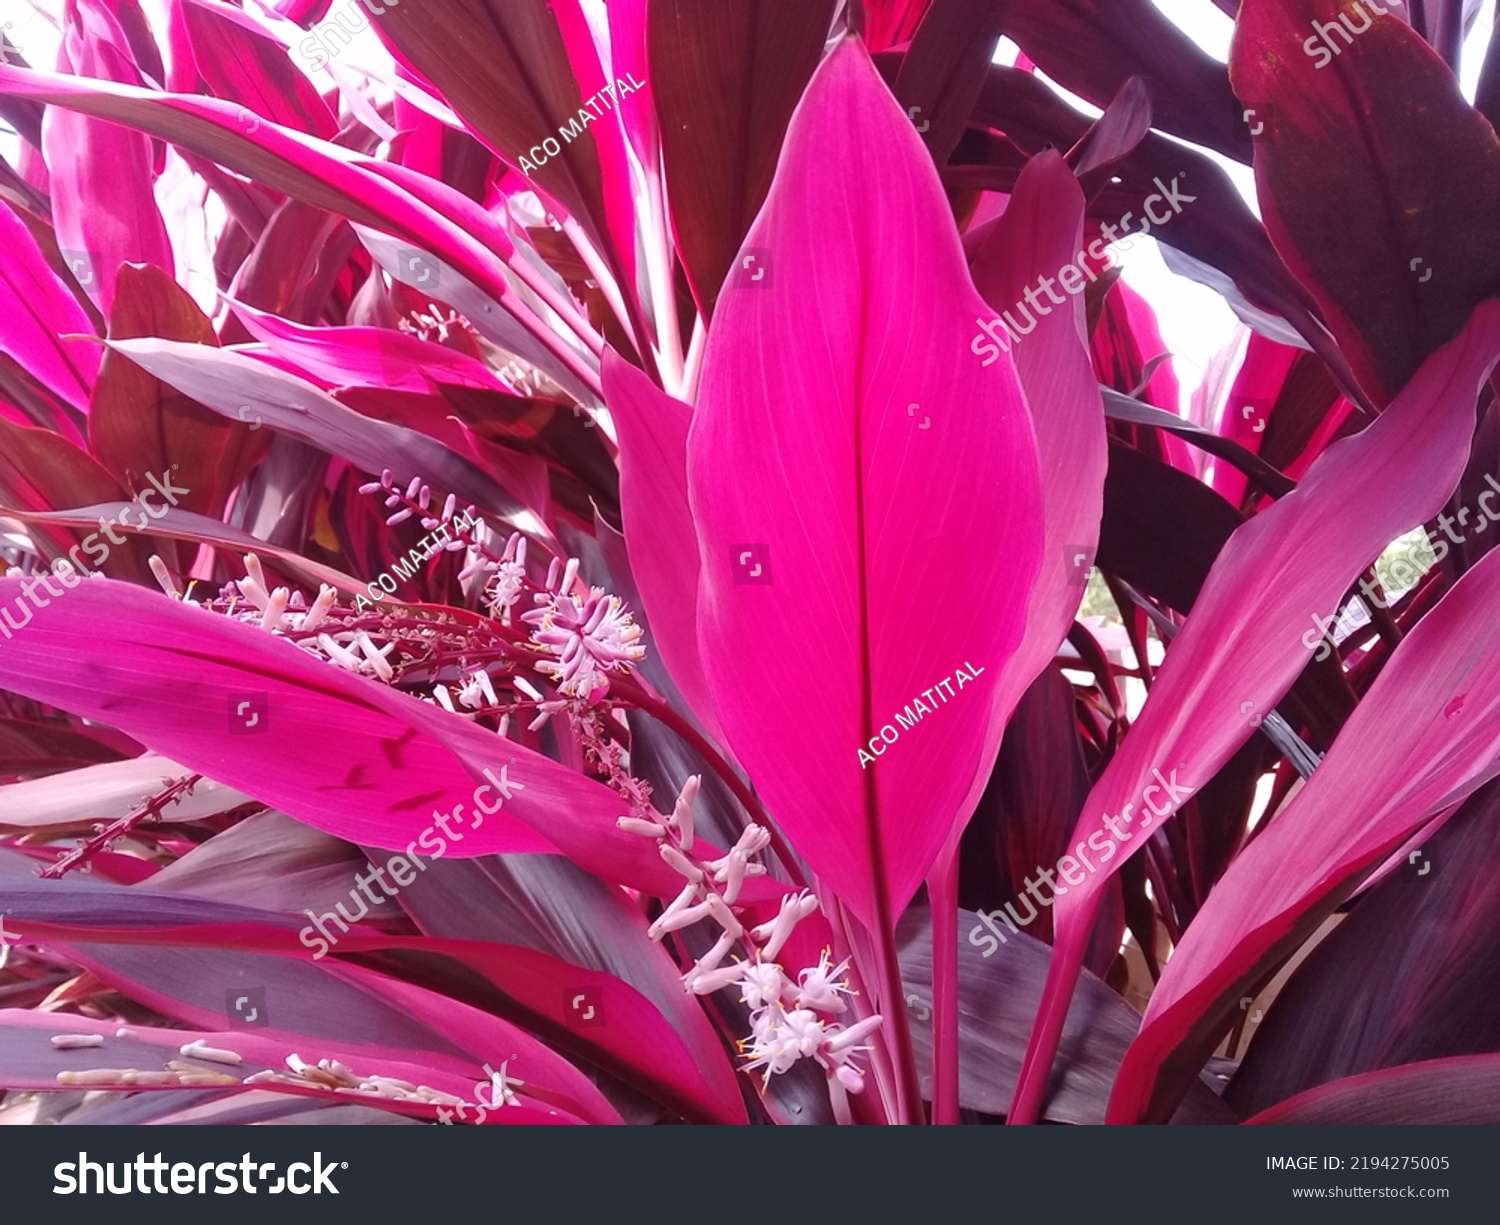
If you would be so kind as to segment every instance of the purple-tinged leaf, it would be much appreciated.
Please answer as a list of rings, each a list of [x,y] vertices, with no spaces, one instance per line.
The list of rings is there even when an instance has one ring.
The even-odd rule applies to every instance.
[[[1246,1124],[1308,1126],[1428,1125],[1447,1126],[1500,1124],[1500,1055],[1486,1054],[1402,1065],[1322,1085],[1280,1103],[1247,1120]]]
[[[110,347],[193,400],[231,420],[244,423],[262,419],[269,428],[283,431],[350,461],[366,472],[377,473],[389,465],[402,482],[415,475],[546,540],[550,537],[544,524],[515,498],[467,460],[423,434],[355,412],[306,381],[235,351],[151,338],[111,341]]]
[[[1336,929],[1323,938],[1278,993],[1225,1095],[1243,1114],[1253,1114],[1319,1084],[1400,1064],[1494,1051],[1500,1044],[1500,988],[1493,969],[1500,952],[1500,881],[1493,867],[1500,859],[1500,787],[1492,782],[1475,795],[1403,862],[1399,872],[1387,875],[1364,893]]]
[[[648,42],[652,87],[661,118],[664,168],[676,243],[695,300],[704,316],[712,313],[746,235],[770,189],[787,124],[823,54],[836,5],[833,0],[766,0],[727,8],[716,0],[650,0]],[[789,267],[782,275],[797,276]]]
[[[1270,237],[1289,268],[1314,296],[1361,384],[1380,404],[1391,399],[1432,351],[1459,333],[1475,306],[1495,292],[1500,276],[1500,226],[1488,202],[1500,195],[1500,142],[1487,120],[1466,103],[1449,68],[1402,19],[1361,10],[1370,28],[1319,58],[1305,49],[1315,20],[1339,26],[1340,0],[1266,0],[1243,9],[1230,56],[1234,90],[1262,130],[1254,137],[1257,193]],[[1329,212],[1329,199],[1359,200],[1362,206],[1346,216]]]
[[[248,421],[228,422],[141,369],[115,351],[107,351],[90,406],[89,433],[92,452],[129,491],[147,486],[148,475],[176,471],[175,480],[187,490],[178,499],[184,510],[210,515],[221,514],[230,494],[264,453],[269,436],[254,436]],[[109,318],[110,340],[151,337],[209,346],[217,344],[212,324],[187,294],[158,267],[120,266]]]
[[[1091,793],[1073,841],[1104,837],[1106,846],[1094,846],[1102,867],[1059,895],[1055,914],[1057,957],[1013,1115],[1031,1121],[1103,886],[1126,858],[1143,846],[1153,815],[1164,819],[1180,806],[1183,794],[1203,787],[1273,709],[1319,646],[1315,616],[1337,605],[1352,582],[1393,539],[1436,513],[1462,473],[1472,432],[1475,395],[1500,356],[1500,301],[1482,305],[1461,337],[1434,354],[1381,417],[1359,434],[1327,448],[1294,491],[1241,527],[1226,545],[1156,678],[1139,717]],[[1106,823],[1111,818],[1126,832],[1117,835]]]
[[[235,7],[206,0],[186,0],[181,7],[197,72],[214,96],[243,105],[255,116],[329,140],[338,135],[339,122],[310,81],[297,69],[286,50],[266,34],[263,28]]]
[[[1184,935],[1153,992],[1140,1035],[1127,1058],[1111,1101],[1111,1122],[1159,1118],[1210,1051],[1235,1009],[1235,998],[1298,945],[1379,865],[1427,825],[1500,771],[1500,641],[1493,634],[1486,614],[1500,595],[1500,556],[1492,552],[1471,569],[1401,642],[1303,788],[1231,864]]]
[[[958,911],[959,988],[956,1002],[962,1055],[959,1097],[964,1108],[1000,1116],[1005,1113],[1025,1049],[1025,1038],[1047,973],[1048,947],[1026,934],[1008,934],[1003,947],[987,934],[979,944],[966,939],[969,931],[986,932],[974,912]],[[1101,1125],[1111,1084],[1138,1025],[1138,1016],[1105,983],[1087,973],[1069,1016],[1058,1072],[1054,1076],[1045,1116],[1051,1122]],[[933,941],[928,910],[915,906],[904,915],[897,929],[901,962],[914,1043],[923,1071],[924,1094],[930,1085],[933,1014],[931,994]],[[1199,1085],[1173,1119],[1174,1123],[1233,1123],[1236,1116],[1205,1086]]]

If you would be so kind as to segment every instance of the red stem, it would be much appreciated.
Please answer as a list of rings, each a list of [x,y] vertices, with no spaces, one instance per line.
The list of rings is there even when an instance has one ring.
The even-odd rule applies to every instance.
[[[957,970],[957,926],[959,879],[959,845],[962,830],[956,826],[939,854],[928,880],[933,948],[933,991],[932,1014],[933,1040],[933,1099],[932,1122],[937,1125],[956,1125],[959,1121],[959,1024]]]
[[[772,847],[797,887],[806,888],[806,881],[798,862],[776,826],[756,797],[719,753],[716,747],[662,698],[647,691],[643,685],[633,680],[615,684],[616,692],[625,699],[625,703],[655,717],[689,743],[724,782],[755,823],[762,825],[770,834]]]

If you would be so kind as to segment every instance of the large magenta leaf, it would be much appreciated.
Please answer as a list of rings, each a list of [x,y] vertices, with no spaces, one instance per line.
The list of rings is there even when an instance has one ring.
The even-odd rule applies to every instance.
[[[500,739],[457,716],[316,660],[300,649],[244,624],[197,610],[132,586],[91,579],[35,613],[33,622],[0,645],[7,688],[123,729],[164,755],[328,832],[368,845],[402,849],[462,800],[473,818],[473,796],[486,768],[497,771],[514,760],[509,776],[523,783],[501,810],[446,845],[455,858],[497,851],[565,851],[582,867],[664,897],[675,893],[677,877],[643,840],[614,827],[621,803],[612,791],[516,743]],[[235,703],[249,699],[266,711],[265,729],[253,734],[232,734]],[[21,580],[0,579],[0,604],[9,608],[21,596]]]
[[[1130,1121],[1163,1113],[1210,1052],[1235,1009],[1235,998],[1272,963],[1292,950],[1350,894],[1359,881],[1430,821],[1500,771],[1500,645],[1487,614],[1500,594],[1500,554],[1491,552],[1460,580],[1399,645],[1304,787],[1229,867],[1186,932],[1158,983],[1111,1100],[1111,1120]]]
[[[1020,639],[1041,549],[1042,524],[1036,446],[1021,389],[1008,360],[983,367],[968,346],[988,308],[974,290],[931,158],[858,42],[845,41],[820,68],[793,120],[775,183],[743,250],[758,260],[721,295],[689,441],[689,484],[702,558],[698,640],[720,722],[771,811],[812,866],[868,926],[885,928],[911,897],[960,813],[984,750],[999,677]]]
[[[1072,841],[1104,838],[1112,849],[1082,882],[1060,889],[1055,912],[1057,936],[1054,970],[1013,1115],[1029,1122],[1039,1104],[1050,1054],[1102,889],[1124,861],[1147,842],[1135,833],[1151,828],[1153,811],[1164,819],[1217,772],[1280,700],[1319,645],[1314,617],[1335,609],[1355,577],[1395,538],[1436,513],[1457,484],[1468,455],[1476,392],[1500,356],[1500,301],[1482,305],[1463,336],[1433,355],[1382,416],[1362,432],[1327,449],[1293,492],[1237,530],[1221,554],[1157,675],[1140,716],[1090,795]],[[1107,819],[1125,832],[1116,836]]]
[[[620,490],[623,524],[631,569],[651,623],[654,641],[680,692],[711,735],[722,739],[700,656],[697,635],[699,579],[698,541],[689,503],[687,480],[687,445],[693,410],[655,386],[644,373],[610,351],[602,364],[605,397],[616,422],[620,441]]]

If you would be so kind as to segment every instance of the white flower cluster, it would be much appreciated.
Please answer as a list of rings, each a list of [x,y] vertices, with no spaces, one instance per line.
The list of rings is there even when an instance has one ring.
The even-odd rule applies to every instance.
[[[655,940],[708,919],[719,925],[720,939],[682,976],[686,990],[704,996],[727,987],[738,987],[750,1013],[751,1036],[739,1043],[747,1071],[762,1070],[762,1085],[803,1059],[813,1059],[827,1071],[836,1114],[847,1120],[847,1096],[863,1090],[863,1072],[851,1062],[852,1055],[870,1048],[859,1045],[883,1023],[877,1013],[846,1027],[834,1019],[848,1011],[844,996],[854,995],[846,976],[849,960],[833,965],[831,950],[824,949],[817,965],[802,970],[794,982],[775,961],[799,921],[817,911],[818,900],[806,891],[785,896],[775,919],[746,930],[732,909],[748,877],[765,875],[765,867],[751,858],[770,844],[770,832],[756,824],[749,825],[729,853],[708,861],[695,856],[692,806],[702,780],[695,775],[687,780],[670,816],[656,820],[621,816],[617,824],[628,832],[657,840],[663,860],[686,880],[683,889],[651,926],[648,934]],[[750,959],[722,965],[736,943],[744,943]]]

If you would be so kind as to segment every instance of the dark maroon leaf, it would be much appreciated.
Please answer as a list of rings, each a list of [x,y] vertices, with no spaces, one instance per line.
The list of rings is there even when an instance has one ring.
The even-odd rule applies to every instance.
[[[822,55],[835,7],[834,0],[769,0],[726,6],[717,0],[650,0],[648,46],[652,86],[659,110],[668,193],[679,250],[694,296],[705,316],[710,313],[736,254],[769,189],[787,123]]]

